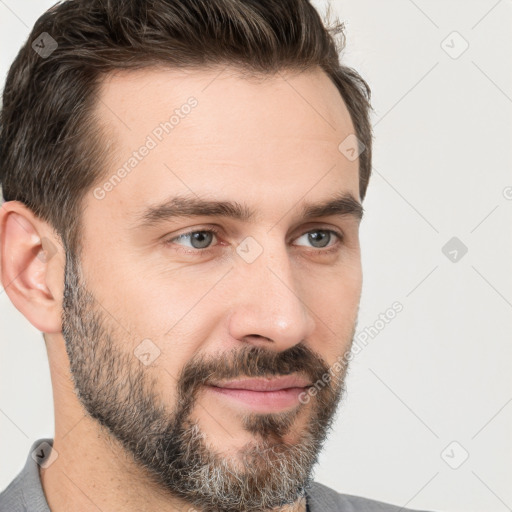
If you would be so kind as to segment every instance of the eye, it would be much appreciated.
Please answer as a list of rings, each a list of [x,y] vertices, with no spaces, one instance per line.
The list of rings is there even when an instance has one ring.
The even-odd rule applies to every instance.
[[[302,239],[302,243],[296,243],[296,245],[304,245],[311,244],[312,247],[317,248],[322,248],[334,245],[337,240],[341,240],[342,236],[338,233],[334,231],[330,230],[315,230],[307,232],[295,240],[300,242]]]
[[[216,232],[212,230],[203,230],[199,231],[193,231],[179,235],[169,240],[165,243],[177,243],[184,246],[199,250],[208,248],[216,238]],[[183,241],[187,243],[179,243]]]

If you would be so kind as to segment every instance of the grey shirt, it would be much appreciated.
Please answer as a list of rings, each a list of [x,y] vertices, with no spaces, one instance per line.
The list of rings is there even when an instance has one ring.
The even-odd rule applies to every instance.
[[[39,467],[36,461],[32,458],[32,454],[42,442],[46,442],[50,445],[54,444],[52,439],[38,439],[32,446],[23,469],[0,495],[0,512],[50,512],[42,487],[39,474]],[[312,482],[307,492],[307,504],[309,512],[415,512],[408,509],[365,498],[340,493],[318,482]]]

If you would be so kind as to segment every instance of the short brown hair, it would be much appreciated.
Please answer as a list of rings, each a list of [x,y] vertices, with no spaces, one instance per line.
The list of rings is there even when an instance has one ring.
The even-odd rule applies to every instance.
[[[3,108],[0,115],[0,179],[4,200],[20,200],[38,216],[50,224],[62,238],[66,251],[78,255],[82,198],[104,173],[106,150],[99,128],[92,115],[101,79],[108,73],[118,69],[136,69],[157,65],[186,68],[198,68],[231,65],[248,73],[267,74],[283,70],[303,71],[319,65],[336,85],[350,113],[357,137],[365,147],[359,158],[360,197],[364,198],[371,171],[372,134],[370,120],[370,88],[356,71],[340,64],[339,55],[345,44],[344,25],[338,20],[326,27],[315,8],[306,0],[68,0],[57,4],[38,19],[27,41],[18,54],[9,71],[3,95]],[[36,52],[33,44],[42,37],[58,45],[50,55]]]

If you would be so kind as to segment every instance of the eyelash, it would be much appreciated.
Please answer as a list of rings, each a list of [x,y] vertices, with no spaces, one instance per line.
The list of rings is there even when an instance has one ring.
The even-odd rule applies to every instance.
[[[315,252],[316,254],[323,255],[329,254],[339,249],[340,242],[343,242],[344,238],[343,234],[334,230],[317,228],[302,233],[298,238],[306,234],[321,231],[329,233],[333,235],[338,239],[338,243],[332,245],[325,249],[312,247],[306,248]],[[163,243],[167,246],[173,245],[174,240],[180,237],[200,232],[209,233],[213,233],[216,237],[220,236],[220,230],[217,228],[212,226],[207,229],[197,229],[180,234],[164,240]],[[211,246],[204,248],[195,248],[189,249],[179,245],[180,251],[186,254],[197,255],[205,255],[215,250],[216,246]]]

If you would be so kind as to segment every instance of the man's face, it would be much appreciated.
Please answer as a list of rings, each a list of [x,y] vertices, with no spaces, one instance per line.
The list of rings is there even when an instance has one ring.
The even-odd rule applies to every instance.
[[[306,485],[342,394],[346,366],[305,396],[303,387],[321,380],[350,348],[355,328],[362,281],[358,232],[359,220],[348,197],[359,203],[358,164],[340,153],[337,146],[354,131],[349,114],[335,86],[322,71],[312,71],[299,75],[284,73],[256,82],[220,69],[209,71],[148,70],[116,74],[103,84],[96,114],[112,139],[105,176],[85,198],[81,262],[67,260],[63,333],[79,398],[88,412],[121,444],[162,488],[205,510],[264,510],[297,500]],[[285,376],[303,379],[280,391],[226,391],[222,384],[251,377],[272,379]],[[319,208],[333,201],[330,209]]]

